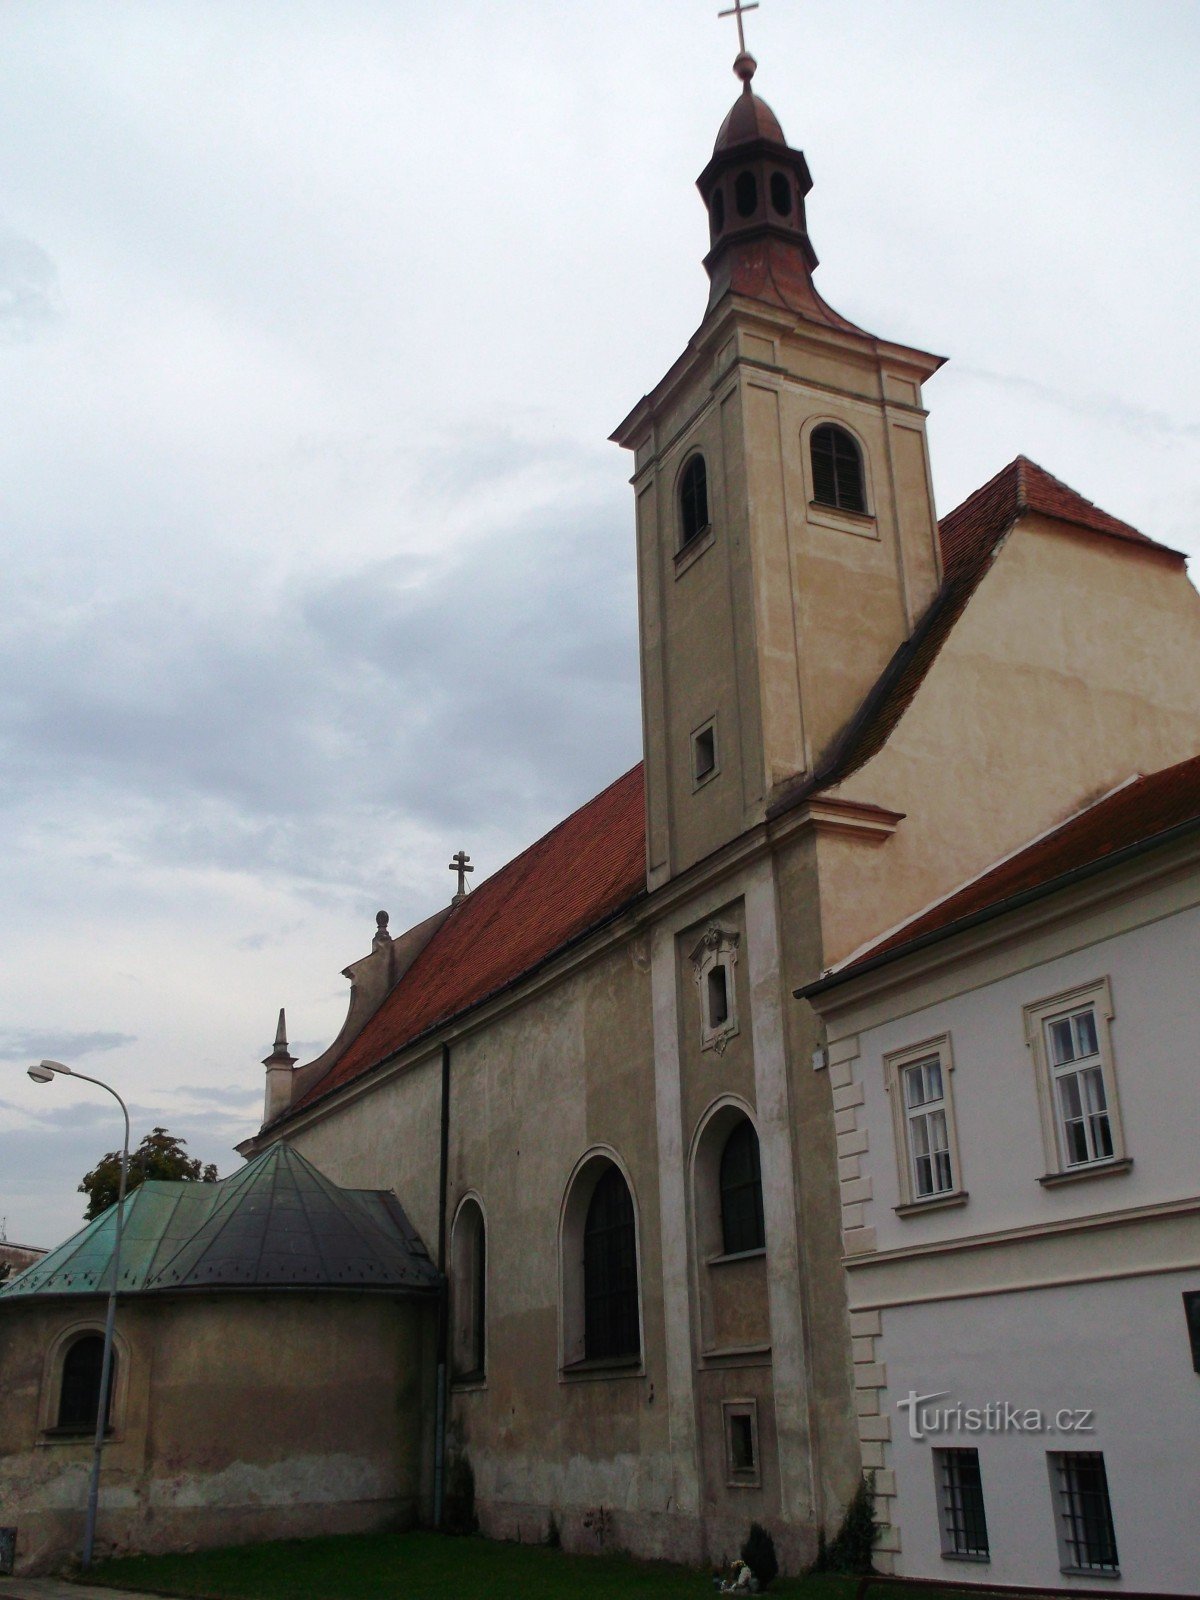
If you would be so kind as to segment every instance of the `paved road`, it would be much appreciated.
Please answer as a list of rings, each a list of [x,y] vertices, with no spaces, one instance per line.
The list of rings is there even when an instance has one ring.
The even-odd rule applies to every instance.
[[[118,1600],[122,1596],[127,1600],[149,1600],[149,1597],[139,1596],[132,1592],[75,1583],[55,1578],[22,1578],[0,1577],[0,1600]]]

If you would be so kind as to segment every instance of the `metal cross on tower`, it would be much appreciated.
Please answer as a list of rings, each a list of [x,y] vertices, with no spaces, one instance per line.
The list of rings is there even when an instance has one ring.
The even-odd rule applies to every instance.
[[[751,3],[744,4],[742,0],[734,0],[734,4],[728,9],[718,13],[719,19],[732,15],[736,17],[739,41],[739,53],[746,53],[746,46],[744,37],[743,14],[748,11],[759,8],[759,0],[751,0]]]
[[[452,904],[458,904],[465,898],[467,893],[465,875],[474,871],[468,855],[460,849],[454,856],[449,864],[449,870],[457,872],[458,876],[457,890],[452,900]]]

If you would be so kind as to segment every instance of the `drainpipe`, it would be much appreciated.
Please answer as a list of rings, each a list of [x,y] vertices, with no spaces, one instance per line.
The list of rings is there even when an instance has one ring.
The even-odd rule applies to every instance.
[[[439,1283],[436,1365],[436,1399],[433,1521],[435,1529],[442,1527],[444,1508],[448,1333],[448,1284],[446,1272],[449,1110],[450,1080],[450,1047],[445,1042],[442,1046],[441,1070],[439,1194],[437,1260]]]

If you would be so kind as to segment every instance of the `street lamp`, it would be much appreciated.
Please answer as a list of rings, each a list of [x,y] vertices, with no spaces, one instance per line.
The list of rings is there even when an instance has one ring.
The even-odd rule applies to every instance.
[[[82,1560],[83,1569],[90,1567],[93,1553],[102,1454],[107,1414],[122,1236],[123,1212],[129,1161],[130,1122],[127,1107],[119,1094],[107,1083],[80,1073],[57,1061],[45,1060],[27,1069],[29,1078],[38,1083],[49,1083],[60,1074],[98,1086],[112,1095],[121,1107],[125,1130],[120,1169],[111,1282],[107,1306],[92,1466],[89,1481]]]

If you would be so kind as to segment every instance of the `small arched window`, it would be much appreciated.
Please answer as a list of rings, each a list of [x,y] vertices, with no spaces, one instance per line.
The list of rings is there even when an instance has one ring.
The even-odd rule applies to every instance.
[[[455,1219],[452,1240],[451,1302],[452,1306],[452,1369],[456,1379],[480,1379],[484,1376],[486,1357],[486,1228],[481,1206],[474,1198],[468,1198],[462,1204]]]
[[[75,1340],[68,1348],[63,1359],[57,1422],[57,1428],[88,1433],[95,1429],[100,1395],[104,1340],[100,1334],[89,1333]],[[110,1369],[105,1419],[106,1427],[110,1425],[111,1399],[115,1374],[116,1356],[114,1351]]]
[[[607,1168],[596,1184],[588,1207],[584,1229],[584,1354],[587,1361],[637,1355],[640,1350],[635,1222],[632,1198],[621,1171],[614,1165]]]
[[[726,1255],[765,1248],[765,1230],[760,1169],[759,1144],[756,1132],[748,1118],[742,1118],[730,1133],[721,1155],[719,1177],[723,1250]]]
[[[812,431],[811,452],[814,502],[849,512],[863,513],[867,510],[862,456],[857,441],[844,429],[832,424],[823,424]]]
[[[706,465],[703,456],[697,453],[690,458],[685,467],[680,480],[679,499],[681,534],[681,548],[709,528],[709,520]]]

